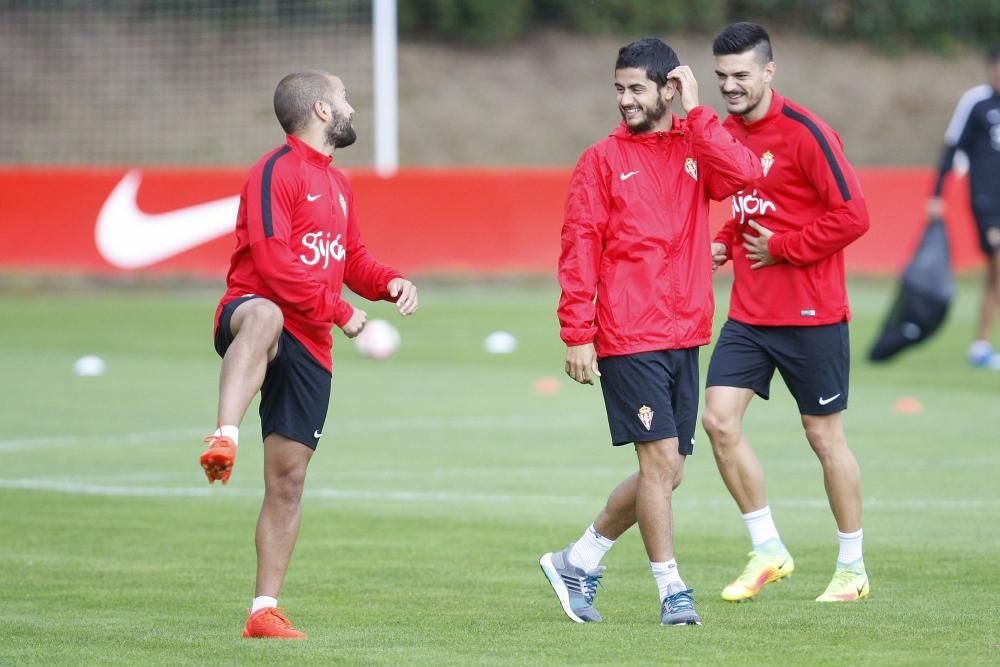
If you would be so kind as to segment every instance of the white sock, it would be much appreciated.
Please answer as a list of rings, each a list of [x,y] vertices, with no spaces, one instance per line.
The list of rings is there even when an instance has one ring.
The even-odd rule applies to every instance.
[[[251,610],[251,615],[257,611],[264,608],[277,608],[277,598],[266,596],[258,596],[253,599]]]
[[[759,546],[770,540],[775,539],[781,541],[771,514],[770,506],[765,506],[764,508],[747,513],[741,516],[750,534],[751,541],[754,548]]]
[[[598,566],[603,558],[616,542],[600,534],[592,523],[584,532],[582,536],[573,545],[567,557],[570,563],[587,571],[592,570]]]
[[[680,590],[685,590],[686,587],[680,577],[675,558],[665,562],[656,562],[650,561],[650,566],[658,588],[661,603],[668,596]]]
[[[238,446],[239,432],[238,426],[230,425],[224,425],[216,429],[214,435],[227,437],[232,440],[234,444]]]
[[[857,531],[852,533],[843,533],[838,530],[837,533],[839,540],[839,553],[837,561],[839,565],[849,565],[857,561],[862,560],[862,551],[863,529]]]

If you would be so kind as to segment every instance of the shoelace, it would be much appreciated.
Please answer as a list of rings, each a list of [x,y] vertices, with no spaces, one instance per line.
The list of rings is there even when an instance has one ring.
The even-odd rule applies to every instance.
[[[692,594],[693,590],[687,589],[678,592],[666,598],[665,602],[670,610],[674,612],[692,610],[694,609]]]
[[[291,628],[292,624],[289,619],[288,619],[279,612],[284,611],[284,608],[268,608],[270,609],[261,615],[260,621],[270,626],[277,626],[283,628]]]
[[[596,590],[598,586],[604,588],[601,580],[603,573],[601,574],[588,574],[580,579],[581,589],[582,594],[587,604],[591,604],[596,594]]]

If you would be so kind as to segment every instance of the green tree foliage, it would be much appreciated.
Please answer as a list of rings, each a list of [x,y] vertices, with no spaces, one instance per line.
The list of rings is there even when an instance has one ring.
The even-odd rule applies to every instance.
[[[888,50],[905,47],[947,51],[961,44],[986,45],[1000,42],[1000,0],[764,0],[399,0],[400,31],[406,37],[488,45],[514,41],[539,28],[554,28],[576,32],[628,34],[659,34],[682,30],[712,33],[731,22],[745,20],[832,38],[864,41]]]

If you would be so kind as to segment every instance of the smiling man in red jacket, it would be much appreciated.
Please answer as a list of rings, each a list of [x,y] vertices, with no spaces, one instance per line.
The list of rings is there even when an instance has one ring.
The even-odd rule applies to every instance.
[[[845,280],[843,249],[867,231],[870,222],[857,177],[844,156],[840,139],[832,129],[810,111],[782,97],[770,87],[775,69],[769,35],[758,25],[738,22],[724,30],[713,43],[718,83],[730,115],[723,125],[756,154],[763,167],[762,177],[733,197],[732,215],[711,246],[716,267],[732,258],[734,273],[730,312],[710,360],[703,424],[711,440],[718,468],[748,527],[753,548],[745,571],[722,591],[723,599],[736,602],[754,597],[763,586],[791,574],[795,565],[777,532],[766,497],[763,471],[743,432],[743,415],[755,394],[767,400],[771,378],[777,368],[796,401],[807,440],[821,462],[829,502],[837,524],[840,546],[834,577],[819,601],[852,601],[868,596],[869,584],[862,557],[860,470],[845,438],[841,413],[847,406],[850,357],[847,323],[850,317]]]
[[[634,444],[640,470],[615,487],[602,511],[580,539],[562,551],[544,554],[539,561],[565,612],[575,622],[601,621],[592,603],[603,571],[600,561],[621,534],[638,522],[660,596],[661,624],[672,625],[701,624],[689,589],[680,578],[673,552],[671,494],[681,481],[685,457],[692,452],[699,394],[698,349],[710,341],[713,310],[708,212],[710,199],[721,199],[743,188],[761,174],[758,160],[722,128],[713,109],[699,105],[697,83],[689,67],[680,65],[675,51],[658,39],[646,38],[623,47],[617,57],[614,85],[623,122],[608,137],[591,146],[580,159],[573,173],[567,197],[558,272],[562,293],[558,309],[562,339],[567,345],[565,370],[577,383],[592,384],[594,374],[600,377],[613,445]],[[672,101],[678,95],[687,117],[683,120],[671,112]]]
[[[311,70],[288,75],[279,82],[274,94],[274,111],[287,136],[285,144],[265,155],[251,170],[241,195],[227,286],[215,314],[215,348],[223,358],[220,382],[217,431],[204,440],[210,444],[199,460],[210,483],[229,481],[237,450],[239,425],[258,390],[264,451],[264,498],[256,529],[257,567],[256,590],[243,636],[249,638],[305,639],[277,607],[277,599],[296,541],[301,515],[301,499],[307,467],[322,435],[330,398],[332,374],[332,326],[338,326],[348,338],[357,336],[366,324],[366,313],[341,298],[342,284],[366,299],[396,301],[400,315],[409,315],[418,309],[417,289],[396,270],[381,264],[368,252],[360,238],[351,189],[344,175],[332,166],[334,150],[352,145],[357,136],[351,124],[352,111],[342,80],[328,72]]]

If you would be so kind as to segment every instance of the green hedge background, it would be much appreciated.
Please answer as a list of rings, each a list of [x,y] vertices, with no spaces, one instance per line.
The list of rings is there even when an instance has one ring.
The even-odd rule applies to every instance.
[[[400,33],[406,38],[429,39],[485,45],[511,43],[533,30],[550,28],[589,33],[659,34],[680,31],[714,33],[730,22],[745,20],[756,21],[770,28],[790,29],[825,37],[865,41],[887,50],[916,48],[945,52],[967,44],[982,46],[1000,42],[1000,2],[994,0],[577,0],[399,0]]]

